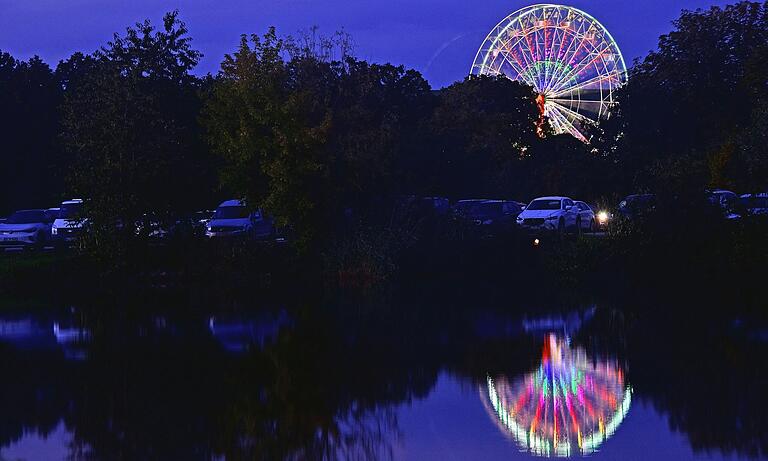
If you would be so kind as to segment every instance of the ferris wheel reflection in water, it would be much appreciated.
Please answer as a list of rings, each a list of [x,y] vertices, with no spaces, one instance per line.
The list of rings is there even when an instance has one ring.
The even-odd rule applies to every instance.
[[[583,349],[571,349],[566,341],[553,334],[545,336],[541,362],[538,369],[520,378],[511,380],[503,376],[487,378],[487,385],[481,387],[482,398],[487,410],[502,430],[516,440],[521,449],[535,455],[564,457],[578,455],[587,455],[596,451],[604,441],[611,437],[626,416],[631,404],[632,389],[626,384],[623,372],[616,362],[590,360]]]

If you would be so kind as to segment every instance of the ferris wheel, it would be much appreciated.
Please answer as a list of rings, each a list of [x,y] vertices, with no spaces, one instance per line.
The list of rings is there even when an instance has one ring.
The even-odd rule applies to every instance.
[[[618,46],[608,31],[589,14],[572,7],[550,4],[537,4],[520,9],[504,19],[491,30],[476,55],[471,71],[472,75],[502,75],[531,86],[538,95],[537,103],[541,112],[556,133],[569,133],[586,143],[585,128],[608,116],[615,99],[615,90],[627,81],[626,65]]]

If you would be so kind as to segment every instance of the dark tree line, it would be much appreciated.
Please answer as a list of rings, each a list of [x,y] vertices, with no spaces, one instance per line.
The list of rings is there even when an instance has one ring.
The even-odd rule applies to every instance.
[[[615,117],[603,126],[609,142],[599,146],[618,163],[619,184],[626,188],[662,189],[694,189],[706,187],[724,187],[746,192],[764,191],[768,185],[768,148],[764,141],[766,130],[766,98],[768,94],[768,3],[744,2],[722,8],[714,7],[708,10],[686,11],[674,22],[674,30],[660,38],[658,48],[632,68],[628,85],[621,91]]]
[[[0,171],[0,211],[54,205],[59,199],[77,195],[90,199],[88,211],[96,226],[111,229],[115,222],[131,222],[146,213],[175,213],[210,207],[226,196],[241,197],[273,214],[281,223],[297,230],[297,242],[306,245],[329,238],[340,218],[353,210],[359,218],[402,195],[437,195],[451,198],[488,197],[527,200],[537,195],[560,193],[590,200],[643,190],[729,187],[744,192],[767,187],[768,169],[765,122],[768,5],[742,1],[734,6],[684,13],[644,61],[636,63],[611,118],[595,128],[590,145],[567,136],[536,135],[537,108],[531,88],[502,78],[470,78],[435,92],[418,72],[389,64],[373,64],[355,58],[344,34],[321,38],[314,31],[296,38],[280,38],[273,29],[262,35],[243,36],[239,49],[225,57],[217,76],[196,77],[192,73],[201,56],[176,12],[166,14],[159,29],[147,21],[134,25],[92,54],[76,53],[53,69],[36,57],[25,63],[0,54],[0,114],[5,168]]]

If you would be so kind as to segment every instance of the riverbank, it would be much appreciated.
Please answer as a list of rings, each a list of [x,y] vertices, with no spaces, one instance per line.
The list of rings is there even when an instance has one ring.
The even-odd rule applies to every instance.
[[[142,248],[127,264],[105,266],[76,251],[6,254],[0,256],[0,294],[7,297],[36,299],[66,296],[112,296],[124,293],[179,293],[202,299],[253,294],[260,297],[302,292],[318,294],[351,293],[364,297],[373,292],[402,291],[453,292],[456,297],[482,299],[485,293],[503,294],[511,298],[547,299],[554,291],[559,296],[615,298],[659,295],[674,299],[722,297],[747,309],[760,311],[761,289],[768,265],[768,227],[764,221],[720,222],[701,228],[687,228],[683,225],[615,227],[603,235],[531,236],[516,233],[500,237],[457,240],[434,240],[394,248],[377,248],[374,256],[364,251],[344,260],[344,264],[330,263],[325,255],[298,255],[289,244],[272,242],[255,244],[194,241]]]

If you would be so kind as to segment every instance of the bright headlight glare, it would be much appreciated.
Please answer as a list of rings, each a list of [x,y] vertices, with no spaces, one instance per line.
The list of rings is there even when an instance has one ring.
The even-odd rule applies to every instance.
[[[609,220],[609,216],[607,212],[603,211],[599,212],[597,217],[599,222],[601,223],[605,223]]]

